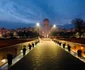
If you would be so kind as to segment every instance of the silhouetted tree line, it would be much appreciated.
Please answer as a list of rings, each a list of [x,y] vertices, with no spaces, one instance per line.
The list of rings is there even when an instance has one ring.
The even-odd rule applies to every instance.
[[[40,35],[36,32],[30,31],[25,31],[23,32],[19,32],[17,33],[19,37],[20,36],[22,38],[29,38],[38,37]]]
[[[1,35],[5,38],[9,37],[12,38],[14,37],[13,33],[11,32],[7,34],[5,34]]]
[[[30,31],[19,31],[21,32],[16,32],[16,34],[18,35],[14,36],[14,32],[9,33],[7,34],[3,34],[4,39],[5,38],[9,37],[10,38],[15,38],[13,39],[18,38],[15,36],[18,36],[20,38],[34,38],[39,36],[40,35],[36,32]]]
[[[51,36],[55,36],[59,37],[60,35],[60,37],[69,38],[73,36],[74,34],[74,32],[55,32],[51,34],[53,35]]]

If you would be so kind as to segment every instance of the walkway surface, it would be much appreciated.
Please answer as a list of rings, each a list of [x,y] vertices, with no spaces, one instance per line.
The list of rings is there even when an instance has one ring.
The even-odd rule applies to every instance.
[[[56,44],[50,40],[48,39],[45,39],[41,40],[39,44],[36,44],[38,45],[23,58],[20,60],[15,64],[11,67],[10,66],[9,70],[84,70],[85,68],[85,63],[76,58],[70,54],[60,47],[56,46],[58,45]]]

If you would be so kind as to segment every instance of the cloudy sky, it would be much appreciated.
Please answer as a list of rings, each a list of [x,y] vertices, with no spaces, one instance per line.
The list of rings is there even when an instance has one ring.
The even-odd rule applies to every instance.
[[[51,24],[61,25],[70,24],[71,24],[71,20],[75,18],[81,18],[85,19],[85,0],[0,0],[0,27],[10,28],[14,28],[23,27],[35,26],[38,21],[39,23],[40,21],[41,25],[44,18],[48,18],[49,19]]]

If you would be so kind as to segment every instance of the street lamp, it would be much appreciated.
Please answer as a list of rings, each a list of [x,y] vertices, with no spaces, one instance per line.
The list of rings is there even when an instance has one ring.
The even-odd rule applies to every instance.
[[[38,22],[36,23],[36,27],[38,30],[38,35],[39,33],[40,23]]]
[[[40,23],[39,22],[35,24],[37,25],[35,26],[40,27]]]
[[[51,34],[53,36],[55,36],[56,32],[56,25],[54,24],[51,29],[50,35]]]
[[[51,31],[55,31],[56,29],[56,25],[54,24],[51,29]]]
[[[56,28],[56,25],[54,23],[53,28]]]

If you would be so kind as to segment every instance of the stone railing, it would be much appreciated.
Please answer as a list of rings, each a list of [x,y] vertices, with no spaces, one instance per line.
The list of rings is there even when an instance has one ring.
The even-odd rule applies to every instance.
[[[71,47],[71,51],[75,52],[76,54],[78,50],[81,50],[82,51],[82,55],[85,59],[85,44],[76,43],[68,41],[56,39],[55,40],[60,42],[62,44],[66,43],[65,49],[66,48],[67,48],[68,43]]]
[[[28,49],[28,45],[32,43],[37,41],[37,38],[36,40],[27,42],[14,45],[2,48],[0,48],[0,66],[4,65],[7,61],[6,57],[7,59],[7,54],[10,53],[12,53],[14,58],[22,52],[23,46],[26,46],[26,49]]]

